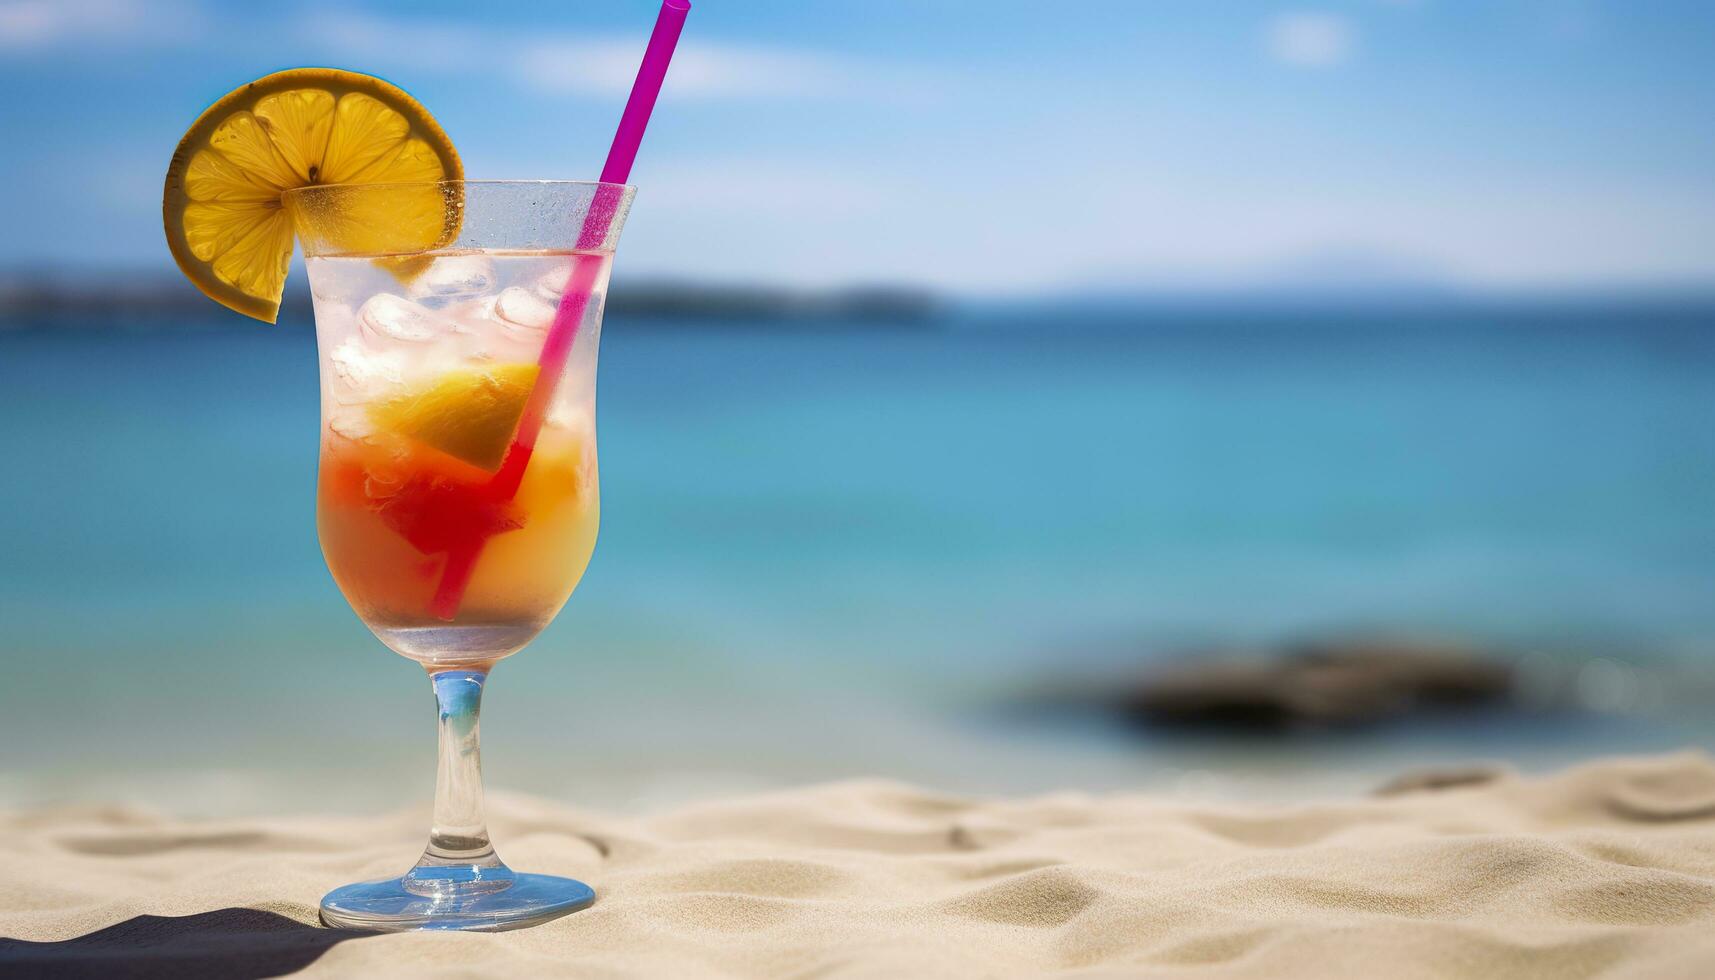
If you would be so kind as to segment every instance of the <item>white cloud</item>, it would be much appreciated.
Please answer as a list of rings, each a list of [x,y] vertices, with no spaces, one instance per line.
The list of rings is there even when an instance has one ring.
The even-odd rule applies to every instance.
[[[547,95],[623,96],[632,84],[642,51],[640,37],[621,36],[521,33],[457,22],[377,17],[373,15],[326,11],[307,16],[300,31],[310,41],[328,46],[342,56],[375,64],[407,62],[414,70],[462,73],[493,71],[499,65],[516,86]],[[687,39],[677,49],[664,91],[664,97],[737,100],[849,97],[883,100],[919,96],[926,91],[944,91],[942,80],[920,70],[866,62],[817,50]]]
[[[157,4],[148,9],[140,0],[9,0],[0,3],[0,51],[35,51],[90,42],[158,43],[190,40],[201,35],[205,21],[199,9],[183,3]]]
[[[1308,68],[1327,68],[1343,63],[1350,57],[1356,42],[1356,31],[1347,19],[1336,15],[1321,13],[1301,12],[1280,15],[1269,24],[1267,32],[1267,46],[1270,53],[1277,61],[1293,67]]]

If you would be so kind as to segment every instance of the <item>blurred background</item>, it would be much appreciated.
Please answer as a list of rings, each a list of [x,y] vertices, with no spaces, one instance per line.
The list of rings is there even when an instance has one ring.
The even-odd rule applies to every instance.
[[[1715,733],[1715,6],[1693,0],[1307,0],[1303,3],[697,2],[636,170],[639,196],[617,260],[600,373],[603,534],[583,586],[549,631],[494,674],[486,715],[489,784],[619,808],[732,790],[873,773],[977,793],[1126,788],[1223,795],[1365,787],[1402,766],[1481,759],[1534,770],[1601,753],[1709,746]],[[177,140],[206,104],[279,67],[327,64],[387,76],[435,112],[475,178],[591,177],[599,167],[653,17],[653,3],[226,3],[198,0],[0,0],[0,446],[0,803],[127,797],[191,811],[384,808],[431,793],[431,696],[418,668],[381,648],[334,589],[315,543],[316,359],[301,267],[279,326],[252,323],[205,300],[176,273],[160,232],[160,183]]]

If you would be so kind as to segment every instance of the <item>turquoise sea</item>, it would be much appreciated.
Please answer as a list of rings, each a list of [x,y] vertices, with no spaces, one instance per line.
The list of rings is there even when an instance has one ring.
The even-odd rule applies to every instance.
[[[878,773],[976,791],[1245,782],[1474,755],[1540,766],[1583,754],[1711,744],[1709,677],[1715,663],[1715,307],[1654,304],[1464,306],[1337,313],[1041,305],[961,308],[931,327],[609,320],[603,339],[599,415],[604,524],[594,562],[573,602],[534,646],[497,668],[485,714],[490,783],[607,805],[647,804],[726,787]],[[386,652],[352,616],[322,566],[313,529],[317,365],[307,322],[255,327],[213,311],[205,322],[13,323],[0,332],[0,649],[7,675],[0,687],[0,801],[136,796],[192,810],[258,809],[292,798],[328,809],[379,807],[429,793],[432,731],[428,686],[415,666]],[[1009,708],[1045,680],[1206,646],[1245,645],[1352,628],[1461,638],[1570,665],[1597,661],[1629,671],[1632,697],[1571,721],[1257,743],[1167,740],[1102,724],[1041,723]]]

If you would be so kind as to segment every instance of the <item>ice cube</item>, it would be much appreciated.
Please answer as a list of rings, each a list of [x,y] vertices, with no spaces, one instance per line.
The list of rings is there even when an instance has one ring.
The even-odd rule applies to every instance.
[[[545,421],[549,426],[586,437],[594,437],[594,421],[586,404],[575,398],[556,398],[552,405]]]
[[[371,297],[359,311],[360,332],[366,339],[383,344],[394,342],[420,343],[430,341],[450,327],[435,311],[394,294],[382,293]]]
[[[329,430],[338,435],[354,442],[366,441],[374,432],[373,426],[362,405],[336,404],[328,406],[326,423]]]
[[[332,373],[331,390],[336,401],[343,404],[355,404],[372,400],[388,386],[402,382],[405,359],[401,353],[394,351],[372,351],[355,337],[338,344],[328,355]]]
[[[534,334],[545,330],[553,323],[557,310],[555,305],[528,290],[518,287],[510,287],[502,292],[494,301],[492,313],[495,317],[511,330],[525,334]]]
[[[330,272],[326,274],[314,274],[308,276],[313,301],[319,314],[322,301],[339,302],[345,300],[345,287],[350,283],[347,278]]]
[[[396,495],[405,483],[405,472],[390,460],[374,460],[366,467],[364,489],[366,497],[373,501],[384,502]]]
[[[357,333],[357,317],[349,305],[333,301],[323,300],[316,300],[314,304],[314,318],[319,343],[324,345],[341,342]]]
[[[488,360],[494,357],[493,340],[501,335],[501,326],[492,314],[496,296],[486,296],[461,302],[440,312],[451,326],[451,334],[442,342],[452,356],[460,360]]]
[[[426,270],[410,281],[409,295],[426,306],[437,308],[489,292],[494,284],[494,269],[492,260],[486,254],[436,257]]]
[[[463,301],[439,311],[440,315],[450,322],[454,331],[461,334],[478,334],[494,330],[493,310],[496,298],[491,295]]]
[[[557,305],[566,290],[574,266],[570,264],[556,266],[540,276],[535,285],[535,292],[544,299]]]

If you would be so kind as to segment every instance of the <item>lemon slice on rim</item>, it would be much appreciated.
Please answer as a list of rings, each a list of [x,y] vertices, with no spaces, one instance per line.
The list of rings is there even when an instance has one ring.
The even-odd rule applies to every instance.
[[[167,242],[181,270],[204,294],[238,312],[269,322],[275,322],[293,246],[293,221],[280,199],[283,191],[321,184],[389,184],[408,181],[393,193],[367,199],[367,214],[346,215],[342,232],[355,252],[370,246],[390,252],[421,250],[449,243],[457,236],[459,208],[442,206],[440,192],[419,182],[462,179],[462,167],[453,145],[425,108],[401,89],[379,78],[339,69],[309,68],[278,72],[249,83],[218,100],[198,118],[178,146],[166,176],[163,209]],[[380,227],[385,241],[365,242]]]

